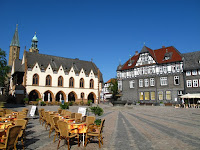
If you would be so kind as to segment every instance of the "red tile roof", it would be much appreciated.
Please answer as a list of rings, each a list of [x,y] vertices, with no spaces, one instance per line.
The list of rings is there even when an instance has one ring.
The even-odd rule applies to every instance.
[[[112,80],[117,80],[114,78],[112,78],[105,83],[111,83]]]
[[[159,49],[153,50],[145,46],[143,47],[144,51],[142,52],[144,52],[148,51],[153,58],[156,62],[158,64],[169,63],[173,62],[182,61],[182,58],[179,51],[175,48],[173,46],[167,47],[163,47]],[[134,60],[133,64],[130,66],[128,66],[128,65],[130,61],[130,59],[126,62],[123,66],[121,70],[126,70],[134,68],[138,59],[140,54],[136,55],[134,55],[131,59],[132,60]],[[164,59],[164,58],[166,54],[170,54],[171,56],[171,58],[167,60]]]

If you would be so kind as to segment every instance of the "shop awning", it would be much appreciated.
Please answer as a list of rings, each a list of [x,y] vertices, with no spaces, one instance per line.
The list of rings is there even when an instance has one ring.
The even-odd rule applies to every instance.
[[[179,97],[181,98],[200,98],[200,93],[196,93],[192,94],[186,94]]]

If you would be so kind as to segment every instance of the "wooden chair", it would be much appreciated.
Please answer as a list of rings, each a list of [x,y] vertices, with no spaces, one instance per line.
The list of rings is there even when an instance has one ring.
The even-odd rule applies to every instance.
[[[41,110],[42,118],[42,127],[45,122],[46,125],[46,118],[45,111],[43,110]]]
[[[80,123],[82,120],[82,114],[80,113],[75,113],[75,123]]]
[[[39,114],[39,121],[40,125],[42,121],[42,112],[41,111],[43,110],[40,109],[38,110]]]
[[[74,118],[75,120],[75,114],[77,113],[71,113],[71,118],[73,119]]]
[[[4,117],[5,115],[4,111],[0,111],[0,117]]]
[[[78,147],[80,146],[79,139],[79,134],[73,133],[69,133],[73,130],[75,129],[69,130],[68,127],[68,123],[61,120],[59,120],[57,121],[60,134],[60,136],[57,149],[59,149],[59,145],[62,138],[63,139],[67,140],[68,146],[68,150],[70,149],[69,145],[70,146],[69,140],[72,138],[77,138],[78,142]]]
[[[87,131],[86,132],[85,147],[87,144],[87,142],[89,138],[93,137],[97,137],[99,142],[99,148],[101,148],[101,142],[103,146],[103,140],[102,133],[104,125],[105,119],[103,120],[102,121],[100,126],[94,125],[89,125]]]
[[[50,127],[51,126],[50,123],[50,116],[49,112],[45,112],[46,120],[46,122],[45,127],[47,131],[48,125]]]
[[[65,111],[64,116],[69,116],[71,119],[71,112],[69,111]]]
[[[12,114],[13,110],[9,109],[5,109],[5,113],[8,114]]]
[[[13,149],[17,150],[16,145],[18,140],[18,136],[21,130],[22,126],[10,126],[7,131],[6,134],[6,136],[2,138],[4,141],[5,142],[0,143],[0,149],[5,149],[3,150],[9,149]]]
[[[21,142],[24,150],[24,145],[25,131],[27,123],[27,120],[22,119],[18,119],[15,121],[15,125],[22,126],[21,130],[19,134],[18,138],[21,139]]]
[[[55,115],[54,114],[50,114],[50,121],[49,119],[50,123],[50,127],[49,134],[49,139],[51,134],[51,133],[54,129],[55,130],[54,122],[53,119]]]
[[[86,126],[88,127],[90,125],[94,125],[95,119],[95,117],[93,116],[87,116],[86,119]]]
[[[28,113],[28,108],[23,108],[22,111],[23,112],[27,115]]]
[[[16,118],[19,119],[24,119],[28,116],[25,115],[22,115],[18,114]]]
[[[53,123],[55,131],[54,140],[55,143],[55,139],[60,133],[58,127],[57,121],[59,120],[59,117],[53,117]]]
[[[59,108],[58,111],[59,115],[60,113],[61,115],[62,109]]]

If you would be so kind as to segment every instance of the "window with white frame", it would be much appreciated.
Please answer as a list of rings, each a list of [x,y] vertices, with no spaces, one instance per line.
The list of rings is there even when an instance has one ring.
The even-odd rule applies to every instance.
[[[178,96],[179,96],[183,95],[183,91],[178,91]]]
[[[192,70],[192,75],[197,75],[197,70]]]
[[[143,100],[143,92],[139,92],[139,96],[140,100]]]
[[[187,83],[187,87],[192,87],[192,80],[187,80],[186,83]]]
[[[176,69],[175,65],[172,65],[172,72],[174,73]]]
[[[163,72],[166,73],[167,73],[167,66],[163,66]]]
[[[171,100],[171,91],[166,91],[166,100]]]
[[[198,87],[198,80],[193,80],[193,87]]]
[[[186,76],[191,76],[191,71],[186,71]]]
[[[118,88],[121,92],[122,90],[122,81],[118,81]]]
[[[161,86],[163,86],[167,85],[167,77],[160,77],[160,82]]]
[[[200,70],[198,70],[198,74],[200,75]]]
[[[180,64],[177,64],[176,67],[176,71],[179,72],[180,70]]]
[[[152,91],[151,94],[151,100],[155,100],[155,91]]]
[[[133,80],[131,81],[129,81],[130,88],[134,88],[135,84],[135,81]]]
[[[150,86],[155,86],[155,79],[154,78],[150,78]]]
[[[163,91],[159,91],[158,94],[158,100],[163,100]]]
[[[179,76],[174,76],[174,85],[179,85]]]
[[[139,87],[143,87],[143,79],[139,79]]]
[[[160,72],[162,75],[163,71],[163,67],[162,66],[158,67],[160,68]]]
[[[149,87],[149,80],[148,79],[144,79],[144,81],[145,87]]]

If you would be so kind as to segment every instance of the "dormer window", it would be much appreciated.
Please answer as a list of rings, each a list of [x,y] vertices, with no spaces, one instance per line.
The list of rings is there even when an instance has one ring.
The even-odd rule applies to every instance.
[[[128,66],[131,66],[133,64],[130,62],[129,61]]]
[[[197,75],[197,70],[192,70],[192,75]]]
[[[170,58],[171,57],[165,56],[164,60],[169,60]]]

